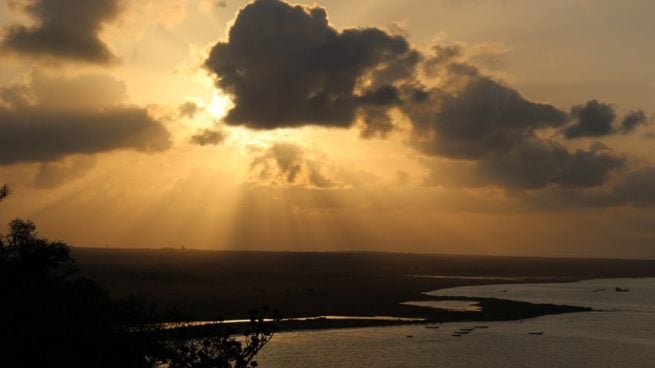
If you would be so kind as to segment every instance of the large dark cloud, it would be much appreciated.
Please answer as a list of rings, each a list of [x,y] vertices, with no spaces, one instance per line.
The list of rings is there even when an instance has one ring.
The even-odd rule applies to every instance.
[[[242,125],[257,129],[314,125],[350,127],[356,119],[358,110],[371,106],[390,106],[398,102],[397,82],[404,81],[413,70],[420,57],[402,36],[393,36],[377,28],[347,29],[340,32],[329,25],[326,11],[319,7],[293,6],[279,0],[258,0],[241,9],[229,33],[229,40],[214,45],[205,66],[217,76],[217,86],[233,96],[235,105],[225,118],[227,124]]]
[[[565,137],[569,139],[584,137],[598,137],[608,135],[614,133],[613,123],[616,117],[615,111],[612,106],[606,103],[602,103],[596,100],[590,100],[584,105],[574,106],[571,110],[571,114],[575,121],[572,125],[566,128],[563,132]]]
[[[2,43],[4,48],[21,54],[36,56],[45,56],[94,63],[107,63],[112,61],[116,58],[98,36],[104,24],[117,16],[120,10],[121,0],[29,0],[21,3],[24,10],[37,21],[35,26],[14,25],[8,28],[5,38]]]
[[[339,31],[330,26],[324,8],[293,6],[278,0],[257,0],[240,10],[226,42],[215,44],[205,65],[216,77],[217,86],[234,97],[235,106],[226,117],[226,123],[258,129],[318,125],[349,128],[356,121],[361,121],[363,137],[384,136],[396,128],[390,117],[391,108],[396,107],[407,118],[411,132],[410,144],[428,157],[426,161],[448,160],[451,168],[461,163],[464,169],[451,169],[451,173],[462,175],[463,180],[447,180],[465,186],[495,186],[516,191],[592,191],[610,188],[610,182],[625,174],[628,159],[598,142],[589,148],[572,150],[561,143],[562,138],[596,137],[632,131],[647,120],[642,112],[629,113],[618,124],[614,107],[593,99],[566,112],[550,104],[530,100],[511,87],[486,75],[473,65],[461,45],[436,45],[430,53],[420,54],[401,36],[394,36],[375,28],[361,28]],[[278,145],[253,160],[252,169],[275,182],[296,183],[299,177],[306,178],[311,169],[296,148]],[[439,185],[439,175],[435,170],[429,177],[430,184]]]
[[[583,188],[596,187],[605,183],[609,173],[622,167],[625,161],[623,157],[615,155],[606,149],[595,148],[588,150],[579,149],[571,153],[558,143],[546,140],[532,139],[520,143],[510,151],[502,155],[483,159],[478,164],[480,174],[495,184],[499,184],[505,187],[517,189],[539,189],[550,185],[554,185],[564,188]]]
[[[550,105],[532,102],[521,96],[517,91],[498,82],[485,77],[476,77],[459,92],[440,96],[438,102],[430,101],[421,104],[429,104],[427,112],[420,106],[412,106],[407,110],[415,127],[415,144],[426,153],[454,158],[469,159],[477,159],[490,154],[496,155],[510,150],[517,145],[534,136],[536,130],[549,127],[558,127],[566,123],[568,118],[565,113]],[[433,109],[436,104],[441,107]]]
[[[90,154],[119,149],[132,149],[140,151],[159,151],[167,149],[170,145],[170,135],[165,127],[150,115],[146,109],[122,104],[125,90],[122,84],[110,77],[100,75],[82,76],[74,78],[50,77],[34,74],[29,84],[16,84],[1,88],[0,115],[0,164],[10,164],[20,162],[44,162],[57,160],[69,154]],[[84,95],[88,97],[79,103],[71,103],[70,99],[78,101],[76,97]]]
[[[141,151],[159,151],[168,148],[170,144],[170,136],[166,129],[143,109],[137,108],[119,108],[95,112],[51,111],[34,108],[15,110],[0,109],[0,164],[8,164],[20,162],[52,161],[69,154],[104,152],[117,149],[133,149]]]

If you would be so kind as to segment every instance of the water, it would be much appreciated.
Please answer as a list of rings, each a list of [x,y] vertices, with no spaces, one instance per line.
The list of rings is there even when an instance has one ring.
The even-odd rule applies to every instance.
[[[425,307],[441,309],[452,311],[480,311],[481,309],[480,305],[476,302],[474,302],[463,300],[442,300],[438,301],[412,301],[400,303],[402,304]]]
[[[402,326],[278,333],[258,356],[261,366],[271,368],[320,367],[441,367],[445,368],[478,367],[502,368],[511,367],[586,367],[602,368],[632,367],[655,367],[655,279],[621,279],[585,281],[580,283],[491,285],[438,290],[437,295],[496,297],[532,302],[546,302],[593,307],[602,311],[546,316],[523,321],[482,323],[445,323],[438,329],[428,329],[423,326]],[[457,338],[452,334],[462,328],[473,328],[470,333]],[[630,292],[616,292],[615,287],[628,288]],[[531,335],[530,332],[543,332],[543,335]],[[484,324],[487,328],[474,328]]]

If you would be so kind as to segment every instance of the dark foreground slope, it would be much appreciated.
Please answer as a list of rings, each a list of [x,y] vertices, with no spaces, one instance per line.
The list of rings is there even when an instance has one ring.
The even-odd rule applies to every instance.
[[[399,305],[402,301],[436,299],[420,293],[443,288],[465,285],[518,282],[561,281],[596,278],[655,276],[655,261],[646,260],[573,259],[428,255],[422,254],[368,253],[313,253],[170,250],[130,250],[75,248],[73,252],[83,273],[111,289],[115,298],[131,294],[142,294],[147,298],[156,302],[163,311],[176,308],[192,319],[208,320],[242,318],[249,309],[263,305],[278,307],[286,317],[332,315],[368,316],[382,315],[444,319],[477,318],[466,314],[459,316],[448,313],[436,313],[421,307]],[[482,301],[487,311],[495,311],[491,319],[539,315],[547,311],[514,304],[510,305],[492,301]],[[487,279],[414,277],[418,275],[491,277]],[[522,278],[516,280],[492,278]]]

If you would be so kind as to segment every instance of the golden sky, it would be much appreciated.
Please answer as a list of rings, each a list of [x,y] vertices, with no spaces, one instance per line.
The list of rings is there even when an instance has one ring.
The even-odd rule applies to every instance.
[[[203,0],[0,0],[0,183],[8,183],[15,191],[0,207],[2,224],[17,216],[34,220],[44,236],[82,246],[300,250],[374,250],[410,252],[618,257],[655,257],[655,42],[654,1],[558,0],[549,1],[501,0],[326,1],[289,3],[278,0],[237,1]]]

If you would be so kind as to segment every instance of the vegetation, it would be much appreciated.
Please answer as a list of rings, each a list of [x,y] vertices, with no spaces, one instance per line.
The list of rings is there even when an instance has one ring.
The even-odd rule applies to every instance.
[[[156,306],[142,297],[132,296],[120,301],[112,301],[107,290],[91,279],[79,276],[68,245],[47,240],[38,235],[35,224],[30,221],[15,219],[9,225],[9,233],[0,236],[0,291],[2,298],[0,305],[0,367],[15,367],[63,366],[70,367],[154,367],[165,363],[172,368],[206,367],[235,368],[256,367],[255,355],[272,338],[273,326],[264,318],[271,314],[276,321],[280,315],[267,309],[252,312],[250,327],[241,338],[234,337],[234,331],[220,324],[201,336],[185,335],[183,325],[168,326],[158,323],[170,317],[156,314]],[[0,188],[0,202],[11,192],[6,185]]]

